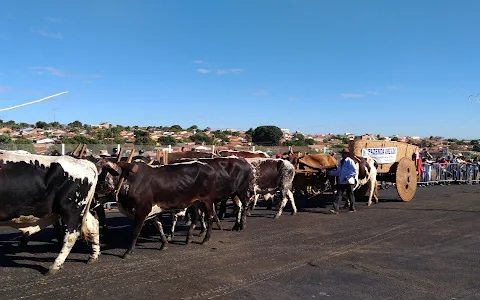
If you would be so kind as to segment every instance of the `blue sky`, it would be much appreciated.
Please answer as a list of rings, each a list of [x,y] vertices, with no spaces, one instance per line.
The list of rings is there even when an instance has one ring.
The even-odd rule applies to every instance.
[[[34,100],[63,91],[70,93],[33,105],[0,113],[0,119],[30,122],[41,120],[52,122],[55,114],[57,122],[68,123],[76,119],[91,125],[104,121],[125,125],[173,125],[245,129],[262,125],[273,125],[309,133],[343,132],[455,137],[460,138],[480,138],[478,127],[479,103],[469,103],[468,95],[480,93],[480,68],[478,31],[480,24],[480,1],[419,1],[353,0],[347,1],[293,0],[125,1],[120,0],[84,1],[11,1],[0,4],[0,106],[6,107]]]

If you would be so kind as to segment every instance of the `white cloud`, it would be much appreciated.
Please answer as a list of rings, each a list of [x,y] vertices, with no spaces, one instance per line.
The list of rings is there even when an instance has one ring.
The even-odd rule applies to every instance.
[[[46,37],[57,39],[63,39],[63,35],[62,34],[58,32],[56,33],[49,30],[45,28],[40,28],[42,29],[33,29],[31,30],[32,32],[40,35]]]
[[[368,91],[368,92],[361,94],[363,93],[346,93],[340,94],[341,97],[346,98],[361,98],[373,95],[380,95],[382,94],[376,91]]]
[[[233,74],[237,74],[243,72],[243,69],[235,68],[231,68],[229,69],[217,69],[216,72],[218,75]]]
[[[344,98],[361,98],[366,96],[364,94],[352,93],[344,93],[346,94],[342,94],[340,95]]]
[[[401,87],[398,85],[391,85],[386,87],[389,89],[394,90],[399,90]]]
[[[269,94],[268,90],[262,89],[258,90],[255,90],[253,93],[254,96],[268,96]]]
[[[212,70],[206,69],[197,69],[197,72],[203,74],[207,74],[212,72]]]
[[[36,67],[31,67],[32,71],[33,69],[36,74],[42,75],[47,74],[54,76],[61,77],[73,77],[88,80],[96,79],[101,77],[102,76],[98,74],[88,75],[82,75],[70,73],[63,70],[57,68],[49,67],[38,66]]]

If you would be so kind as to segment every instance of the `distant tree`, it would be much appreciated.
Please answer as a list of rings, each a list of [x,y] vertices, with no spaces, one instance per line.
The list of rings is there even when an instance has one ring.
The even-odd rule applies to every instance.
[[[174,137],[170,136],[162,136],[158,138],[158,142],[162,145],[176,145],[177,143],[177,141]]]
[[[10,135],[0,135],[0,144],[8,144],[12,143],[12,137],[11,139]]]
[[[400,139],[397,137],[393,137],[392,136],[391,141],[397,141]]]
[[[135,140],[134,144],[139,145],[156,145],[156,143],[155,141],[151,139],[150,134],[148,131],[140,130],[135,130],[134,132]]]
[[[31,124],[25,123],[26,122],[22,122],[18,124],[21,128],[24,128],[31,127]]]
[[[307,145],[314,145],[315,144],[315,140],[311,138],[307,138],[305,141]]]
[[[231,135],[237,137],[241,136],[240,135],[240,132],[236,131],[233,131]]]
[[[52,122],[48,124],[50,128],[56,128],[54,129],[60,128],[63,126],[58,122],[54,121],[56,122]]]
[[[69,127],[74,128],[82,128],[83,126],[83,125],[80,121],[76,120],[74,121],[73,122],[68,124]]]
[[[470,145],[478,145],[479,144],[479,140],[471,140],[470,143]]]
[[[256,128],[255,129],[252,138],[252,142],[256,144],[267,146],[276,146],[280,145],[280,140],[283,136],[283,133],[279,127],[275,126],[260,126]]]
[[[475,144],[472,149],[472,150],[476,152],[480,152],[480,144]]]
[[[203,131],[204,132],[210,132],[211,130],[211,128],[210,127],[206,127]]]
[[[9,127],[16,125],[16,122],[12,120],[7,121],[4,125],[7,126],[11,126]]]
[[[284,143],[287,146],[306,146],[305,136],[302,134],[297,133],[293,135],[292,138]]]
[[[250,142],[252,141],[253,133],[254,135],[254,130],[255,129],[251,128],[245,132],[245,138],[248,139],[246,140]]]
[[[89,139],[82,135],[77,135],[77,136],[70,138],[65,138],[58,141],[59,143],[68,144],[101,144],[101,142],[97,139]]]
[[[35,150],[33,145],[33,141],[26,138],[20,137],[22,138],[18,138],[14,141],[15,147],[18,150],[22,150],[27,151],[34,154]]]
[[[342,149],[346,148],[346,145],[342,144],[335,144],[331,146],[331,148],[336,149]]]
[[[186,130],[189,131],[197,131],[199,129],[197,125],[193,125],[191,126]]]
[[[212,144],[213,142],[213,138],[209,137],[206,133],[202,132],[199,132],[195,134],[190,136],[189,139],[197,144],[201,144],[203,143],[208,144]]]
[[[36,122],[35,126],[36,128],[47,129],[48,127],[48,123],[47,123],[43,121],[39,121],[37,122]]]
[[[348,144],[349,142],[349,138],[345,137],[343,137],[341,138],[342,144]]]

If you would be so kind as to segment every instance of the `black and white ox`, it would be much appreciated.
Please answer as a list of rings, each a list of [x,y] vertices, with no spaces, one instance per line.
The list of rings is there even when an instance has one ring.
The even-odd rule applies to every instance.
[[[124,180],[118,192],[118,206],[120,211],[134,221],[134,226],[130,244],[122,258],[126,258],[132,254],[138,237],[146,219],[152,219],[160,233],[162,241],[161,250],[165,250],[168,243],[158,216],[164,211],[181,211],[197,201],[201,202],[208,218],[208,228],[202,244],[206,244],[210,239],[212,227],[215,191],[215,170],[203,162],[195,161],[153,167],[142,163],[112,162],[106,159],[101,159],[96,164],[99,174],[99,181],[96,191],[97,196],[107,200],[113,196],[122,176]],[[196,222],[192,222],[187,237],[187,246],[191,241]]]
[[[65,223],[66,230],[61,251],[53,264],[49,269],[48,274],[54,274],[61,268],[79,236],[92,243],[93,252],[87,263],[97,262],[100,251],[98,222],[89,210],[91,205],[98,177],[97,169],[93,163],[65,156],[47,156],[28,154],[18,151],[0,151],[0,226],[9,226],[20,230],[27,237],[47,227],[60,219]]]
[[[375,199],[376,203],[378,203],[378,194],[377,173],[377,169],[378,165],[374,159],[369,156],[363,157],[354,157],[356,172],[354,191],[364,186],[368,188],[368,201],[367,205],[370,206],[372,203],[372,197],[376,198]]]
[[[253,200],[252,210],[255,208],[257,200],[261,195],[273,198],[277,192],[280,196],[281,201],[279,201],[278,210],[274,218],[278,218],[280,217],[287,202],[290,201],[293,210],[291,215],[295,215],[297,211],[292,191],[292,185],[295,174],[295,168],[290,162],[282,159],[264,158],[244,158],[251,165],[252,171],[252,176],[249,186],[250,200]]]

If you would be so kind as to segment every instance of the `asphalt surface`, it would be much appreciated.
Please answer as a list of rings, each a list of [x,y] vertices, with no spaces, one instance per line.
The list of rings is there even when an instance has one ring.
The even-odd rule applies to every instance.
[[[19,234],[10,229],[2,227],[0,233],[0,299],[261,299],[480,299],[480,186],[453,185],[447,186],[419,187],[415,198],[408,203],[398,202],[394,187],[384,191],[380,190],[381,203],[368,207],[360,201],[356,213],[324,214],[330,206],[328,198],[310,200],[309,205],[295,216],[291,216],[288,210],[277,220],[272,219],[274,212],[260,207],[247,220],[247,227],[242,233],[225,230],[234,226],[230,218],[223,222],[224,231],[213,230],[211,243],[205,246],[197,244],[185,246],[185,226],[166,251],[159,251],[159,235],[149,227],[144,228],[134,256],[125,261],[118,256],[124,252],[130,232],[129,221],[117,213],[109,214],[108,222],[111,226],[109,245],[110,249],[103,250],[98,264],[85,265],[90,248],[83,242],[78,241],[63,268],[57,275],[50,277],[42,274],[52,263],[60,249],[55,243],[53,229],[47,229],[33,237],[28,247],[22,250],[17,247]],[[194,242],[201,242],[197,235]]]

